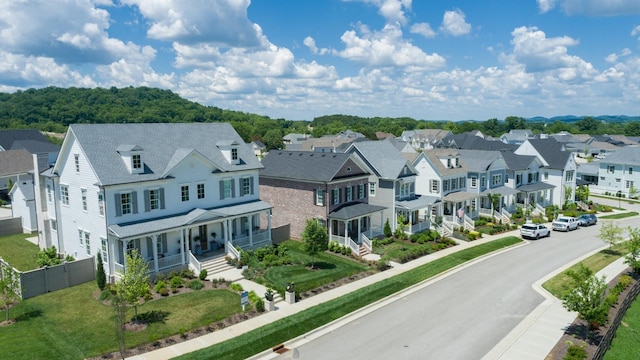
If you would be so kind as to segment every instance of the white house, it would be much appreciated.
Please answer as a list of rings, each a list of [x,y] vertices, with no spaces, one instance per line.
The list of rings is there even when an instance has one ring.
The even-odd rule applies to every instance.
[[[566,151],[561,143],[552,138],[545,139],[528,139],[514,151],[518,155],[532,155],[537,157],[541,162],[543,166],[540,170],[538,181],[552,185],[556,188],[551,195],[551,200],[553,204],[561,207],[566,201],[573,202],[575,193],[576,183],[576,172],[577,166],[572,152]]]
[[[187,266],[200,271],[202,255],[218,250],[237,255],[236,245],[245,248],[271,244],[270,221],[271,206],[259,199],[258,171],[262,166],[251,150],[229,124],[221,123],[193,124],[110,124],[98,125],[78,124],[70,125],[55,166],[42,174],[42,192],[48,238],[62,253],[72,255],[79,259],[102,254],[107,274],[113,276],[126,267],[124,254],[136,249],[148,260],[151,272],[160,272]]]
[[[616,195],[619,191],[627,197],[631,195],[638,196],[638,188],[640,185],[640,147],[631,146],[627,146],[609,154],[608,156],[599,162],[597,186],[594,186],[595,190],[601,193],[608,192]]]

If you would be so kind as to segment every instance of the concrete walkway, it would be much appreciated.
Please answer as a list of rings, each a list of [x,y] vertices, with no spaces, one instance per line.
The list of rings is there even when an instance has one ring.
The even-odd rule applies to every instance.
[[[461,250],[492,241],[510,235],[519,236],[519,231],[512,231],[461,244],[423,257],[404,264],[393,264],[392,268],[293,304],[282,301],[277,302],[275,311],[266,313],[243,322],[190,340],[129,358],[133,360],[155,360],[172,358],[214,345],[314,306],[357,290]],[[567,268],[562,268],[537,282],[533,287],[545,296],[546,300],[528,316],[482,359],[544,359],[563,334],[565,328],[573,322],[577,314],[568,312],[563,308],[561,303],[542,288],[540,284]],[[496,253],[493,253],[467,263],[384,299],[304,335],[307,338],[320,336],[324,333],[378,309],[399,296],[405,296],[420,287],[426,286],[448,275]],[[222,278],[241,284],[245,291],[254,291],[261,297],[267,289],[263,286],[243,278],[240,270],[233,269],[224,273],[216,274],[216,278]],[[627,267],[619,260],[597,274],[605,274],[608,280],[616,276]],[[268,350],[251,358],[254,359],[266,359],[275,358],[280,355]],[[296,338],[287,342],[287,348],[295,348]],[[526,242],[516,246],[526,246]]]

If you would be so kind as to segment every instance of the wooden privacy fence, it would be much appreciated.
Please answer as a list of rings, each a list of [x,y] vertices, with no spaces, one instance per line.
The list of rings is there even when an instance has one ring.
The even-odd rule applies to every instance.
[[[21,218],[17,217],[18,218],[8,218],[0,219],[0,236],[19,234],[23,232]]]
[[[640,281],[636,281],[631,290],[627,294],[626,298],[622,302],[616,316],[609,327],[607,331],[598,345],[598,347],[592,359],[595,360],[602,360],[606,352],[610,347],[611,343],[622,320],[628,309],[632,304],[640,292]]]
[[[95,257],[86,259],[73,261],[57,265],[24,272],[18,272],[20,276],[21,296],[22,300],[53,291],[58,290],[77,285],[90,281],[95,280],[96,264]],[[9,264],[0,259],[6,266],[10,266]]]

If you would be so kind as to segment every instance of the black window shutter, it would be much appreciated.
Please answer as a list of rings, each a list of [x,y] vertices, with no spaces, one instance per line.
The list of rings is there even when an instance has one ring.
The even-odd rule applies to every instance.
[[[121,194],[116,193],[114,196],[116,215],[117,216],[122,216],[122,209]]]

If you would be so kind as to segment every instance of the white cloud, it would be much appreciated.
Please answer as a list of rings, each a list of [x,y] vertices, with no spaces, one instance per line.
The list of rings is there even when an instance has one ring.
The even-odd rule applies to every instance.
[[[5,85],[14,86],[17,88],[38,87],[43,85],[52,86],[69,87],[73,86],[86,87],[93,87],[97,85],[89,76],[80,74],[82,73],[72,70],[66,65],[58,65],[52,58],[32,56],[26,56],[0,51],[0,78]]]
[[[345,1],[358,1],[366,3],[378,7],[378,13],[384,17],[387,23],[398,23],[404,26],[407,24],[407,19],[404,13],[405,10],[410,10],[411,8],[412,0],[342,0]]]
[[[431,27],[428,23],[416,23],[411,26],[410,31],[412,33],[420,34],[421,35],[426,38],[432,38],[436,36],[436,33]]]
[[[345,49],[340,51],[334,51],[334,54],[347,59],[370,66],[376,67],[383,66],[415,67],[423,69],[437,69],[445,66],[445,59],[436,53],[432,54],[427,54],[421,49],[413,45],[402,37],[402,31],[398,25],[387,24],[383,29],[379,31],[369,32],[367,27],[360,27],[360,37],[356,31],[347,31],[342,35],[341,40],[345,45]]]
[[[558,0],[537,0],[538,6],[540,13],[544,13],[548,12],[554,8],[557,1]]]
[[[232,47],[251,47],[260,45],[261,30],[247,18],[247,9],[251,0],[189,0],[188,5],[182,0],[120,0],[124,3],[137,6],[144,17],[149,20],[150,26],[147,33],[150,38],[166,41],[178,42],[186,44],[209,43],[219,46]]]
[[[560,6],[566,14],[570,15],[601,16],[634,15],[640,14],[640,3],[636,0],[556,0],[560,2]]]
[[[465,21],[465,14],[461,10],[457,9],[453,11],[446,11],[443,17],[442,26],[441,24],[440,30],[445,33],[449,34],[453,36],[461,36],[470,33],[471,29],[471,25]]]

